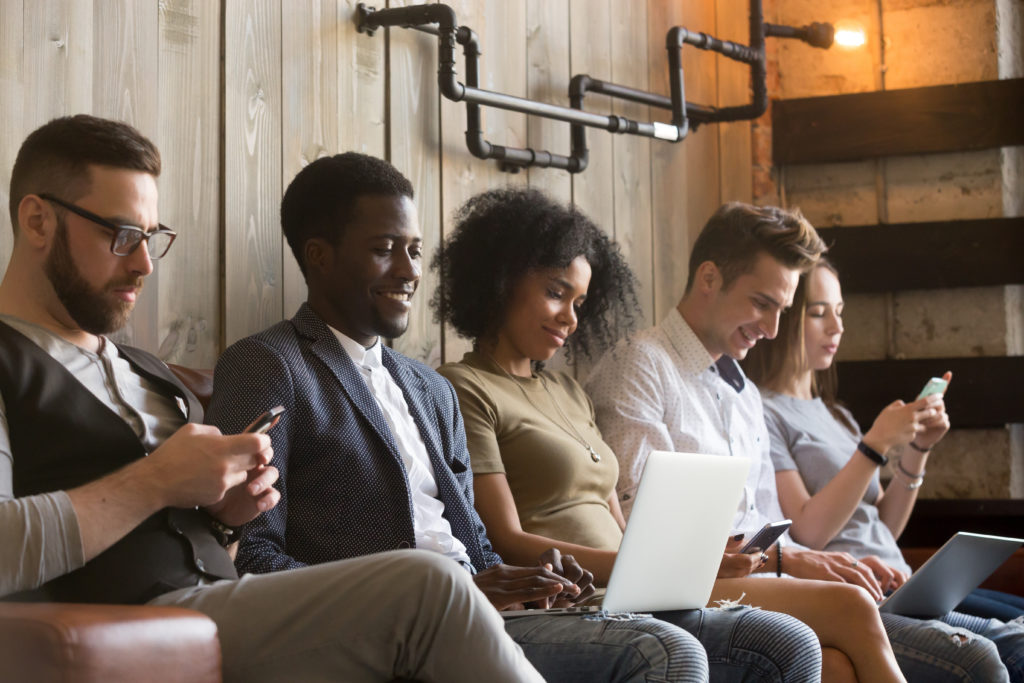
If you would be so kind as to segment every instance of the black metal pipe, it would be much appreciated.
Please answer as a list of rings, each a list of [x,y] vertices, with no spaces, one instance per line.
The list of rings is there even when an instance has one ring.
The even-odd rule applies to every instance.
[[[576,109],[534,101],[524,98],[477,88],[479,49],[474,33],[462,31],[456,26],[454,12],[445,5],[421,5],[381,10],[368,9],[360,3],[358,15],[360,31],[371,32],[381,26],[405,26],[438,23],[439,51],[438,83],[441,93],[450,100],[467,102],[467,144],[473,154],[483,158],[494,158],[507,164],[549,166],[577,172],[585,167],[583,160],[530,149],[519,150],[491,144],[484,140],[480,124],[479,104],[608,130],[653,136],[656,128],[650,124],[643,124],[619,117],[592,114]],[[458,83],[455,65],[455,42],[462,43],[467,61],[467,84]]]
[[[513,148],[492,144],[485,139],[481,121],[480,105],[467,96],[466,100],[467,122],[466,139],[467,147],[474,156],[483,159],[495,159],[503,170],[516,173],[520,168],[528,166],[551,167],[575,173],[584,170],[586,166],[586,160],[529,149]],[[466,91],[471,92],[478,90],[479,78],[479,60],[481,53],[477,36],[472,30],[466,27],[459,27],[456,32],[456,41],[463,46],[463,52],[466,64]]]
[[[798,39],[814,47],[828,49],[834,42],[834,28],[831,24],[814,22],[802,27],[797,27],[764,23],[764,33],[766,37],[777,37]]]
[[[486,90],[479,87],[479,42],[471,29],[457,26],[455,12],[444,4],[434,4],[375,10],[359,2],[357,6],[358,31],[371,34],[382,25],[410,28],[438,36],[438,83],[441,94],[453,101],[465,101],[467,108],[467,146],[476,157],[497,159],[506,170],[527,166],[553,167],[578,172],[586,168],[588,157],[585,127],[601,128],[610,132],[634,134],[677,142],[685,138],[691,128],[703,123],[755,119],[767,109],[766,69],[764,43],[765,35],[798,38],[821,48],[831,44],[832,28],[829,24],[813,24],[800,28],[765,24],[760,0],[750,0],[750,45],[744,45],[674,26],[666,35],[671,95],[667,97],[579,75],[573,78],[569,88],[570,108]],[[717,107],[686,102],[681,53],[684,43],[750,65],[752,98],[749,103],[737,106]],[[481,125],[480,105],[541,116],[571,124],[571,156],[566,156],[530,149],[510,148],[486,142]],[[583,102],[588,91],[672,111],[672,124],[634,121],[621,116],[592,114],[583,110]],[[466,63],[466,84],[458,82],[455,58],[456,44],[462,44]]]

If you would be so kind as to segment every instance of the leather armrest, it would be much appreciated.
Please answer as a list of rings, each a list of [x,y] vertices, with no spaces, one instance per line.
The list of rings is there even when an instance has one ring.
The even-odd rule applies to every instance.
[[[200,683],[219,683],[221,679],[221,658],[216,626],[208,617],[192,610],[175,607],[0,602],[0,656],[4,680],[20,681],[89,683],[104,681],[154,681]]]

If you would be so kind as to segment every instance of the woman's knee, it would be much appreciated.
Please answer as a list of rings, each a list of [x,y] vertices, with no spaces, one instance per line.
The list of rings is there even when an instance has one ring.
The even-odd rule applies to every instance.
[[[821,597],[823,603],[831,606],[835,613],[841,615],[845,618],[856,616],[880,623],[877,604],[866,590],[857,585],[834,582],[824,584],[823,589],[827,594]]]

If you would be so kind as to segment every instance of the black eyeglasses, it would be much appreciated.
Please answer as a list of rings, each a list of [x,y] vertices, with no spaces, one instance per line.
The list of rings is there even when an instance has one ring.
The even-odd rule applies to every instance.
[[[133,253],[144,240],[147,244],[150,258],[154,260],[160,259],[166,254],[176,237],[176,232],[159,223],[157,231],[148,232],[136,226],[128,225],[117,225],[87,210],[65,201],[47,193],[40,193],[38,196],[103,227],[114,232],[110,247],[111,253],[120,256],[127,256]]]

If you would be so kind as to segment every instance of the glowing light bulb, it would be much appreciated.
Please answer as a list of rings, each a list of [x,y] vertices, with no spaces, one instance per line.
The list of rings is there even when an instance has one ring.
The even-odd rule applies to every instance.
[[[834,35],[834,40],[837,45],[848,48],[854,48],[863,46],[866,41],[865,33],[863,28],[855,26],[848,26],[838,25]]]

